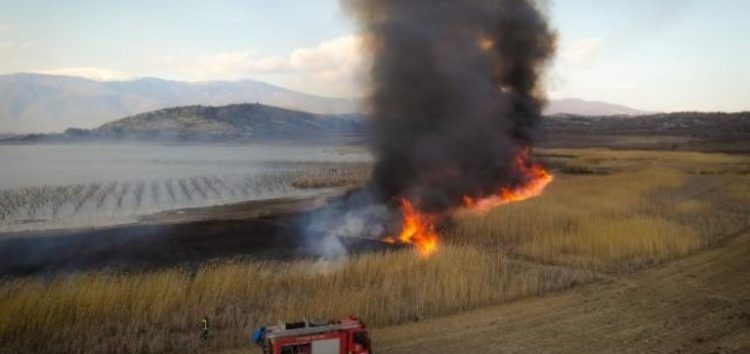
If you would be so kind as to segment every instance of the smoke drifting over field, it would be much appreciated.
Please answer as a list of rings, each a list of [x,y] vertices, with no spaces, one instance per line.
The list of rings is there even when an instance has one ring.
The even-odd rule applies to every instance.
[[[372,185],[386,203],[403,197],[414,202],[421,211],[441,213],[460,205],[465,197],[480,198],[495,194],[499,187],[523,184],[525,176],[517,173],[515,160],[536,138],[543,100],[539,83],[540,72],[555,52],[555,36],[537,4],[529,0],[342,0],[342,4],[359,22],[365,35],[366,49],[372,57],[370,109],[372,114],[374,144],[373,149],[377,159]]]

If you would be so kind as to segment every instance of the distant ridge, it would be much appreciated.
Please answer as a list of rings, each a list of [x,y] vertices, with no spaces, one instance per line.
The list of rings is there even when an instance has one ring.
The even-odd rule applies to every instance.
[[[364,123],[359,115],[321,115],[258,104],[235,104],[224,106],[190,106],[171,108],[136,115],[105,124],[89,131],[69,130],[65,133],[70,136],[77,134],[81,137],[109,140],[125,139],[155,141],[225,141],[287,139],[302,140],[355,135],[363,133]]]
[[[244,103],[257,103],[320,114],[359,113],[359,105],[356,99],[339,98],[315,96],[252,80],[200,82],[182,82],[151,78],[144,78],[122,81],[98,81],[76,77],[29,73],[0,75],[0,133],[36,133],[61,132],[70,127],[90,129],[123,117],[165,108],[194,105],[208,105],[217,106]],[[575,99],[551,100],[545,114],[610,115],[638,115],[646,112],[619,105]]]
[[[64,133],[50,134],[38,134],[0,135],[0,145],[9,144],[111,142],[139,141],[158,143],[178,142],[219,143],[255,142],[259,141],[332,143],[353,142],[365,143],[368,139],[367,128],[368,120],[361,114],[322,115],[257,104],[236,104],[224,106],[190,106],[170,108],[135,115],[114,121],[93,129],[69,128]],[[683,142],[692,141],[718,142],[731,145],[737,142],[746,142],[750,133],[750,112],[727,113],[721,112],[679,112],[634,116],[621,115],[611,116],[591,116],[568,114],[551,115],[542,120],[545,139],[539,142],[546,147],[602,147],[617,146],[619,140],[612,137],[634,136],[666,137],[652,140],[670,148],[675,145],[675,138]],[[737,144],[730,151],[746,151],[743,144]]]
[[[357,112],[357,102],[351,99],[323,97],[305,94],[253,80],[204,82],[191,83],[165,80],[154,78],[146,78],[124,81],[98,81],[76,77],[23,73],[19,74],[0,75],[0,132],[20,133],[37,132],[60,132],[70,127],[93,128],[119,118],[164,108],[191,105],[224,105],[240,103],[258,103],[322,114],[349,113]]]
[[[550,101],[544,111],[544,115],[551,115],[566,114],[586,116],[632,116],[650,114],[655,112],[650,112],[636,109],[625,106],[598,101],[588,101],[579,99],[569,98],[567,99],[559,99]]]

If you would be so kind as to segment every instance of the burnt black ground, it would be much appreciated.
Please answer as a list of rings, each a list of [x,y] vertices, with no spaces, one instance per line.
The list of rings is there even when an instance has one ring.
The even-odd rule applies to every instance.
[[[2,234],[0,241],[0,277],[39,276],[50,276],[62,273],[102,270],[112,272],[151,271],[169,267],[182,266],[193,269],[208,262],[219,260],[225,261],[234,259],[285,260],[315,257],[298,231],[299,220],[312,210],[300,210],[300,206],[312,204],[313,200],[299,201],[292,205],[281,199],[278,203],[247,203],[230,206],[200,209],[193,212],[187,211],[191,216],[176,218],[168,215],[157,218],[170,221],[87,229],[35,231]],[[350,252],[375,251],[393,247],[377,241],[361,239],[341,240]],[[190,217],[202,220],[189,221]]]

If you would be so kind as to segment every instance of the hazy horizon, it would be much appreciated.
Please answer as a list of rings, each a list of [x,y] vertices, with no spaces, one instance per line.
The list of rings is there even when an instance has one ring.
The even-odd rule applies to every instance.
[[[78,0],[62,3],[40,0],[27,1],[7,0],[0,15],[0,53],[5,58],[0,65],[0,73],[30,72],[67,75],[108,80],[120,80],[136,77],[152,77],[180,81],[216,81],[250,79],[314,95],[332,97],[358,97],[364,93],[367,59],[358,51],[359,31],[334,0],[318,0],[301,3],[288,0],[274,2],[225,0],[209,4],[198,1],[164,1],[156,4],[143,0],[121,3]],[[750,44],[742,37],[750,28],[741,15],[750,11],[750,2],[726,0],[708,3],[687,0],[598,2],[590,0],[545,1],[550,21],[559,33],[558,53],[545,80],[545,86],[550,98],[573,98],[614,103],[649,111],[750,111],[750,70],[744,63],[750,61]]]
[[[0,75],[0,134],[4,135],[61,133],[69,128],[93,129],[115,121],[140,114],[169,108],[193,106],[208,106],[219,107],[238,104],[259,103],[270,106],[325,115],[330,114],[362,113],[366,103],[362,98],[346,98],[308,94],[253,79],[243,79],[215,81],[179,81],[154,77],[130,78],[119,80],[99,80],[77,76],[60,74],[15,73]],[[592,100],[576,97],[549,98],[542,113],[550,116],[565,114],[588,116],[632,116],[650,114],[687,112],[683,111],[651,111],[614,102]],[[711,112],[739,113],[748,111],[713,111]]]

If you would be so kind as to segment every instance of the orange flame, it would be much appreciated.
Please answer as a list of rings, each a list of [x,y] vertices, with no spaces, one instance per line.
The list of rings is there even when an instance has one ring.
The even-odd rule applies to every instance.
[[[403,225],[400,233],[398,237],[386,237],[384,241],[388,243],[398,243],[414,245],[419,254],[423,257],[429,257],[437,250],[439,239],[438,233],[435,230],[436,217],[419,211],[415,208],[409,200],[403,198],[400,200],[403,217]]]
[[[468,196],[464,196],[463,200],[466,211],[477,213],[484,213],[498,206],[514,202],[522,201],[539,196],[544,190],[554,179],[552,175],[540,165],[529,162],[529,150],[525,149],[515,157],[515,171],[521,175],[525,182],[519,185],[511,187],[504,186],[495,194],[488,197],[477,199]]]
[[[494,195],[477,199],[467,196],[463,197],[464,209],[459,212],[484,213],[495,207],[506,204],[526,200],[541,195],[545,188],[553,181],[554,177],[540,165],[530,162],[529,159],[530,149],[524,149],[516,156],[514,166],[515,172],[521,176],[524,182],[512,187],[504,186]],[[421,257],[429,257],[437,251],[440,238],[435,228],[437,216],[424,213],[416,209],[410,200],[404,198],[400,200],[403,217],[403,226],[398,237],[388,236],[382,240],[387,243],[398,243],[414,245]]]

